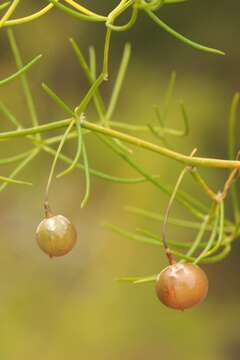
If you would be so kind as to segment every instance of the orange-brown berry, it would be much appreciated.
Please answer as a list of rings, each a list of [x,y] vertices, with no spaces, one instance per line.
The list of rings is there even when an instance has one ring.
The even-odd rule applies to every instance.
[[[206,275],[204,271],[199,267],[191,263],[176,263],[171,265],[170,265],[161,272],[158,276],[156,282],[156,293],[160,301],[165,305],[170,308],[180,310],[184,310],[193,307],[193,306],[201,303],[205,298],[208,292],[208,280]]]
[[[66,254],[71,251],[75,244],[77,239],[77,234],[75,228],[71,222],[67,218],[62,215],[54,215],[44,219],[37,227],[36,235],[38,244],[41,249],[47,254],[51,257],[57,257],[62,256]]]

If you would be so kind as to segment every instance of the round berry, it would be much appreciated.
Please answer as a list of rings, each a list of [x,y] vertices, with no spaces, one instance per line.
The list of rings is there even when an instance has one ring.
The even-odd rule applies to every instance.
[[[160,301],[165,305],[170,308],[180,310],[184,310],[192,307],[202,302],[205,298],[208,292],[208,280],[206,275],[204,271],[199,267],[191,263],[177,263],[170,265],[161,272],[158,276],[156,282],[156,293]]]
[[[75,244],[77,239],[77,234],[75,228],[71,222],[67,218],[62,215],[54,215],[44,219],[38,226],[36,231],[37,241],[40,248],[47,254],[51,257],[57,257],[62,256],[66,254],[71,251]]]

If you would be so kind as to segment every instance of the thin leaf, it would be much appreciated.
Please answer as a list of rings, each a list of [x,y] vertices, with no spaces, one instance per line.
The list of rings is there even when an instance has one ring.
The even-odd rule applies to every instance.
[[[16,184],[23,185],[32,186],[32,183],[30,182],[25,181],[21,180],[14,179],[3,176],[0,176],[0,181],[3,182],[11,184]]]
[[[24,93],[28,108],[32,121],[33,126],[38,126],[38,118],[33,99],[26,75],[27,74],[23,73],[20,76],[21,81]],[[22,58],[15,39],[13,31],[9,28],[7,31],[9,43],[12,50],[17,67],[20,70],[23,66]],[[36,138],[39,139],[41,138],[41,134],[36,134]]]
[[[93,77],[91,71],[88,66],[87,62],[86,62],[82,53],[78,45],[77,44],[74,39],[70,39],[70,42],[78,61],[81,67],[90,83],[91,84],[93,84],[95,80],[95,77]],[[104,123],[105,113],[105,106],[100,95],[99,90],[97,88],[93,96],[94,102],[100,118]]]
[[[192,245],[186,255],[189,257],[192,256],[199,247],[202,241],[204,235],[207,228],[208,222],[209,224],[210,216],[208,215],[206,215],[204,220],[201,225],[198,233],[195,240],[192,244]],[[213,234],[214,226],[213,229],[211,231]]]
[[[6,78],[2,80],[0,80],[0,86],[6,85],[6,84],[11,82],[12,81],[16,79],[29,70],[37,61],[41,59],[42,55],[41,54],[37,56],[32,60],[28,63],[22,67],[18,71]]]
[[[204,46],[191,40],[187,38],[181,34],[177,32],[172,28],[155,15],[152,11],[145,9],[146,12],[149,16],[156,24],[162,28],[171,35],[179,40],[184,43],[198,50],[215,54],[220,55],[225,55],[225,53],[217,49],[212,48]]]
[[[153,274],[155,275],[152,275],[144,277],[122,277],[115,279],[119,282],[122,282],[136,284],[140,284],[144,283],[155,282],[157,277],[157,274]]]
[[[228,158],[231,160],[235,158],[236,156],[237,149],[236,148],[236,144],[237,122],[237,112],[239,108],[240,102],[240,93],[236,93],[233,98],[230,110],[228,122]],[[238,190],[236,186],[236,184],[233,184],[230,191],[231,191],[231,197],[235,220],[238,221],[239,219],[239,205]]]
[[[121,62],[116,80],[114,86],[110,100],[107,110],[106,115],[106,121],[108,121],[111,119],[115,109],[118,99],[122,86],[126,73],[130,58],[131,54],[131,47],[129,43],[127,43],[124,48],[123,54]]]
[[[196,264],[204,258],[210,249],[213,245],[216,238],[218,228],[219,218],[219,204],[216,209],[216,213],[214,223],[212,232],[210,237],[209,238],[208,242],[206,246],[200,254],[196,259],[194,262]]]
[[[101,22],[105,21],[105,19],[99,17],[86,15],[81,13],[78,11],[72,9],[64,5],[58,1],[54,0],[49,0],[52,4],[60,10],[63,11],[69,15],[70,15],[78,19],[91,22]]]
[[[3,114],[15,127],[20,129],[21,127],[22,129],[22,125],[21,124],[16,118],[4,104],[5,103],[0,102],[0,110]]]
[[[0,20],[0,28],[1,28],[5,25],[8,20],[12,15],[16,9],[20,1],[21,0],[13,0],[8,8],[6,12]],[[2,5],[5,7],[5,4]]]
[[[94,46],[90,46],[89,49],[89,67],[91,75],[93,80],[96,80],[96,54]]]
[[[40,150],[38,149],[34,149],[30,154],[30,155],[23,160],[15,169],[10,175],[8,178],[9,179],[14,179],[17,174],[27,166],[30,162],[31,161],[36,157]],[[0,187],[0,192],[2,191],[8,186],[9,182],[3,182],[3,183]]]
[[[142,183],[147,181],[144,177],[139,178],[135,178],[129,179],[131,178],[125,178],[115,177],[107,174],[100,171],[96,170],[90,168],[89,170],[91,175],[95,176],[102,179],[103,180],[115,183],[128,184],[133,184]],[[66,156],[61,153],[58,158],[68,164],[72,164],[72,159]],[[53,156],[55,156],[56,152],[55,150],[48,146],[44,145],[42,149]],[[76,167],[79,169],[84,170],[84,165],[78,163]]]
[[[130,240],[132,240],[150,245],[153,245],[162,246],[162,243],[158,240],[145,236],[144,236],[130,232],[127,231],[116,226],[112,224],[106,223],[105,222],[102,226],[107,229]]]
[[[85,190],[85,194],[83,199],[81,203],[81,208],[83,208],[86,204],[89,198],[90,194],[90,173],[88,161],[87,153],[84,141],[83,144],[83,160],[84,164],[85,178],[86,185]]]
[[[77,151],[74,159],[69,167],[57,175],[57,178],[59,178],[68,174],[75,169],[80,159],[82,150],[83,142],[83,137],[82,130],[81,126],[80,121],[76,121],[76,125],[78,134],[78,142]]]
[[[218,238],[215,245],[209,251],[205,253],[204,257],[208,257],[214,253],[219,249],[222,244],[224,237],[224,203],[225,202],[221,201],[219,207],[220,211],[219,216],[219,225]]]
[[[4,9],[9,6],[11,2],[9,1],[7,2],[6,2],[2,4],[0,4],[0,11]]]
[[[21,153],[17,155],[12,156],[7,158],[0,159],[0,166],[9,164],[17,162],[25,158],[33,152],[33,148],[32,150]]]
[[[131,213],[138,215],[140,215],[148,219],[155,220],[162,222],[164,218],[164,216],[154,212],[144,210],[144,209],[139,208],[130,206],[125,206],[125,210]],[[200,229],[202,223],[198,222],[188,221],[186,220],[169,217],[168,222],[173,225],[184,228],[196,230],[196,229]],[[209,225],[205,227],[207,231],[211,231],[213,227]]]

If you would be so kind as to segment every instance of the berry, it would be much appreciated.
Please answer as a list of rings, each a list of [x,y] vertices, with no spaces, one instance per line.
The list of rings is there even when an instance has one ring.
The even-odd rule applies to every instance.
[[[184,310],[192,307],[202,302],[205,298],[208,292],[208,280],[206,275],[204,271],[199,267],[191,263],[177,263],[170,265],[161,272],[158,276],[156,282],[156,293],[160,301],[165,305],[170,308],[180,310]]]
[[[47,254],[51,257],[57,257],[62,256],[66,254],[71,251],[75,244],[77,239],[77,234],[75,228],[71,222],[67,218],[62,215],[53,215],[48,217],[47,217],[38,225],[36,233],[37,241],[40,248]]]

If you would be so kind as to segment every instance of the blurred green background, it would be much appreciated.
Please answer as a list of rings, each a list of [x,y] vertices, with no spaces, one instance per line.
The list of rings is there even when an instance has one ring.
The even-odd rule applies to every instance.
[[[79,209],[84,187],[84,175],[78,171],[65,178],[55,181],[50,198],[54,210],[71,218],[78,228],[79,240],[74,252],[63,258],[50,260],[37,248],[34,232],[43,215],[42,206],[44,190],[52,158],[41,154],[18,178],[30,179],[35,185],[31,188],[9,186],[1,193],[0,292],[0,358],[6,360],[105,359],[163,359],[206,360],[239,359],[240,341],[238,317],[240,313],[239,256],[240,247],[236,243],[230,256],[219,264],[206,267],[210,283],[209,297],[204,304],[184,313],[172,311],[162,306],[156,299],[153,284],[136,286],[120,284],[115,281],[117,276],[146,275],[158,272],[167,264],[158,248],[131,242],[102,229],[101,222],[108,221],[133,231],[138,227],[144,227],[152,231],[160,231],[161,224],[144,220],[126,212],[124,206],[132,205],[163,213],[168,199],[149,184],[129,185],[116,185],[92,178],[90,203],[84,210]],[[188,139],[169,138],[169,142],[181,152],[188,153],[196,146],[201,156],[226,157],[226,134],[229,106],[234,92],[239,90],[239,68],[240,48],[238,44],[240,2],[196,1],[165,7],[160,12],[161,17],[179,31],[198,41],[225,50],[228,55],[221,57],[199,52],[176,41],[141,14],[134,29],[126,33],[114,34],[111,50],[110,81],[102,86],[105,99],[109,98],[125,41],[131,42],[133,54],[114,119],[131,123],[146,123],[154,118],[153,105],[161,104],[171,71],[177,71],[177,84],[168,125],[182,127],[177,101],[184,100],[190,117],[191,129]],[[41,81],[46,82],[72,106],[77,104],[87,89],[87,82],[74,57],[67,38],[74,36],[87,56],[88,45],[95,45],[100,69],[104,36],[104,25],[81,22],[55,10],[36,22],[18,27],[14,30],[25,61],[42,52],[43,60],[29,72],[39,117],[42,123],[64,118],[65,114],[50,101],[40,88]],[[93,168],[102,169],[117,176],[138,176],[123,162],[117,159],[95,139],[94,135],[90,135],[87,143],[90,163]],[[135,156],[151,172],[159,175],[164,183],[174,184],[181,167],[176,163],[156,155],[134,149]],[[31,123],[18,80],[0,89],[0,97],[26,126]],[[5,31],[1,31],[0,40],[1,79],[16,69],[8,45]],[[219,189],[225,180],[226,172],[202,169],[202,174],[215,189]],[[7,154],[15,154],[26,148],[25,141],[9,141],[1,144],[1,157]],[[47,2],[27,0],[21,5],[16,15],[29,14]],[[80,2],[105,14],[117,1],[95,1]],[[193,233],[169,226],[169,236],[179,241],[192,238]],[[207,203],[207,199],[195,186],[187,177],[183,187]],[[176,204],[171,214],[188,220],[192,217]],[[74,155],[75,141],[66,144],[65,152]],[[1,116],[1,132],[12,126]],[[93,121],[97,118],[90,108],[87,118]],[[8,175],[12,167],[2,168],[1,175]],[[59,170],[65,166],[59,162]]]

